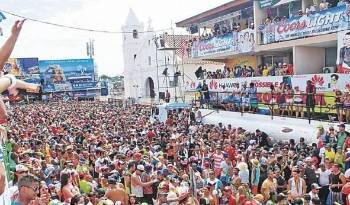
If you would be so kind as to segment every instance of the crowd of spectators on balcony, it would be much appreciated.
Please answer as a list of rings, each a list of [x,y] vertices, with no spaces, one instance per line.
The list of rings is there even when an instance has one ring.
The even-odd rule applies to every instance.
[[[321,0],[319,4],[316,4],[316,1],[315,3],[308,6],[305,10],[306,11],[300,10],[299,10],[294,14],[290,14],[290,18],[298,16],[309,15],[311,15],[315,13],[316,12],[326,10],[326,9],[338,6],[342,6],[348,4],[349,2],[349,0],[330,1],[331,0]],[[274,23],[278,23],[286,21],[289,18],[286,16],[273,16],[268,10],[268,17],[265,19],[263,24],[268,25],[269,24]],[[259,26],[263,29],[263,25]]]
[[[195,73],[198,79],[215,79],[230,78],[249,77],[272,76],[277,76],[292,75],[293,73],[293,66],[286,63],[277,63],[271,66],[265,65],[261,65],[256,68],[254,68],[251,66],[244,65],[242,66],[237,65],[232,67],[226,66],[222,69],[218,69],[215,71],[207,71],[202,69],[202,67],[199,67]]]

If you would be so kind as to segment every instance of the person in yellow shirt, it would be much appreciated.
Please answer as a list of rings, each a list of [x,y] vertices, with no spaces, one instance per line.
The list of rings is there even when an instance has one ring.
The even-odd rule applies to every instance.
[[[341,169],[344,169],[344,163],[345,159],[344,158],[344,154],[342,152],[342,147],[337,147],[337,150],[335,154],[334,163],[337,164],[341,165]]]
[[[266,201],[270,199],[270,193],[275,192],[276,194],[277,190],[277,181],[275,177],[274,171],[273,170],[269,170],[268,173],[268,178],[262,183],[261,192],[262,193],[264,197],[264,201]]]
[[[329,160],[332,162],[334,162],[335,157],[335,153],[331,147],[330,148],[330,144],[326,144],[325,149],[326,149],[325,152],[325,158],[331,159]]]
[[[264,76],[268,76],[269,74],[269,68],[268,70],[267,66],[263,66],[262,71],[262,75]]]

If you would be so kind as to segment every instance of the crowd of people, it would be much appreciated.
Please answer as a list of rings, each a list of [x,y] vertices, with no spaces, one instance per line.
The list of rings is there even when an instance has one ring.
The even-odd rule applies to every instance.
[[[247,132],[244,128],[220,123],[216,125],[201,124],[196,110],[186,110],[170,112],[164,124],[156,120],[150,123],[151,107],[136,105],[126,108],[119,108],[104,102],[66,102],[60,101],[52,103],[36,103],[28,105],[13,105],[11,111],[6,154],[9,158],[10,170],[14,173],[9,192],[12,203],[16,205],[98,204],[103,205],[126,204],[162,204],[215,205],[230,204],[342,204],[349,203],[350,175],[350,137],[343,123],[337,129],[331,128],[327,131],[320,127],[318,131],[318,143],[309,144],[302,138],[297,142],[293,139],[287,142],[282,142],[271,138],[258,128],[255,133]]]
[[[307,15],[312,15],[317,12],[320,11],[326,10],[329,8],[339,6],[343,6],[349,4],[349,0],[319,0],[321,1],[314,0],[312,4],[308,5],[304,11],[303,10],[299,10],[295,13],[294,14],[290,13],[288,17],[288,15],[278,16],[274,16],[268,11],[267,17],[264,21],[262,25],[260,25],[260,28],[264,28],[263,27],[272,23],[281,23],[285,22],[289,18]]]
[[[0,193],[5,193],[12,205],[177,205],[217,205],[304,204],[319,205],[350,204],[350,137],[344,124],[339,124],[337,129],[331,127],[327,132],[322,127],[318,128],[317,136],[310,136],[310,143],[301,137],[297,143],[294,138],[286,142],[273,139],[259,129],[252,133],[230,124],[202,124],[202,117],[198,109],[173,110],[168,112],[166,121],[162,122],[152,117],[151,107],[139,105],[120,107],[105,102],[93,101],[87,102],[57,99],[53,102],[37,102],[30,104],[13,104],[7,107],[1,98],[0,105],[0,115],[3,125],[1,132],[1,142],[6,144],[1,148],[1,156],[0,171]],[[0,92],[8,90],[10,101],[18,95],[18,89],[40,90],[39,86],[26,83],[10,75],[0,76]],[[12,34],[0,51],[0,66],[8,59],[17,39],[24,21],[17,21],[12,29]],[[317,143],[311,143],[313,137],[317,138]],[[5,175],[10,181],[6,186]]]
[[[231,78],[250,77],[273,76],[278,76],[293,75],[293,67],[291,64],[283,63],[276,63],[270,66],[268,65],[261,65],[256,68],[254,68],[251,66],[244,65],[242,66],[239,65],[230,67],[231,66],[226,66],[222,69],[218,69],[215,71],[209,71],[205,70],[200,67],[196,70],[196,73],[197,79],[216,79]]]

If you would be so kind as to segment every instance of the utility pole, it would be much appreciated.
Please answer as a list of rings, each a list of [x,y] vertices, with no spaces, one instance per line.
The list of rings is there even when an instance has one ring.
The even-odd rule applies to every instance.
[[[91,60],[94,56],[94,39],[89,39],[89,42],[86,43],[87,55]]]

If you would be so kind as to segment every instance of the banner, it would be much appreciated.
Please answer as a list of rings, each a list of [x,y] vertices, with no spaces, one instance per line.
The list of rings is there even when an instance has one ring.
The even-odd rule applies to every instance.
[[[238,56],[231,59],[227,59],[224,66],[232,68],[236,66],[240,66],[243,67],[244,65],[248,67],[249,66],[253,67],[251,68],[255,68],[257,67],[257,63],[256,56]]]
[[[287,19],[286,21],[282,21],[278,23],[273,23],[262,28],[263,38],[263,42],[264,44],[294,39],[331,33],[339,31],[346,30],[350,28],[350,22],[349,17],[350,9],[349,5],[344,5],[323,10],[313,14],[305,15]]]
[[[40,73],[38,61],[38,58],[10,58],[5,64],[3,68],[3,72],[15,75],[18,79],[21,79],[27,82],[33,83],[40,84]]]
[[[234,54],[254,52],[255,48],[255,37],[254,30],[249,28],[238,32],[234,32],[219,36],[206,40],[194,41],[191,50],[191,54],[193,58],[219,54],[230,52],[230,54]]]
[[[333,73],[335,74],[320,74],[298,75],[294,75],[291,79],[292,85],[293,87],[298,86],[301,91],[305,91],[306,89],[306,84],[308,80],[311,80],[314,85],[315,85],[317,93],[333,92],[337,90],[343,91],[342,92],[350,89],[350,74],[337,74]]]
[[[350,30],[345,30],[347,31],[338,32],[338,36],[337,57],[337,72],[340,73],[350,73]]]
[[[205,80],[206,84],[208,84],[209,90],[213,92],[226,92],[239,91],[242,87],[245,83],[246,84],[248,88],[250,83],[254,83],[256,88],[257,88],[257,92],[269,92],[270,90],[270,86],[273,85],[276,87],[282,82],[283,82],[283,77],[281,76],[273,76],[269,77],[259,77],[245,78],[241,78],[227,79],[229,78],[221,79],[209,79]],[[203,86],[203,79],[202,81],[198,81],[190,83],[188,83],[186,87],[187,91],[195,91],[199,84],[200,82]]]
[[[97,86],[94,79],[94,66],[93,59],[69,59],[67,60],[47,60],[39,61],[40,73],[43,80],[44,92],[72,91],[76,90],[87,89],[92,88]]]

